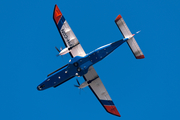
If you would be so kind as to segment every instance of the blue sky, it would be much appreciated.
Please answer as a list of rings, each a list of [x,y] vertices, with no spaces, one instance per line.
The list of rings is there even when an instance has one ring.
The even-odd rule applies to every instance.
[[[64,1],[56,0],[47,1],[39,0],[4,0],[0,2],[0,38],[1,42],[0,47],[1,54],[0,65],[1,82],[0,93],[0,119],[5,120],[17,119],[18,120],[34,120],[38,119],[42,120],[64,119],[69,120],[76,119],[83,120],[102,119],[107,120],[111,119],[115,120],[119,119],[126,120],[147,120],[158,119],[162,120],[179,119],[180,115],[180,76],[179,72],[180,64],[179,46],[180,42],[179,37],[180,25],[179,21],[180,7],[180,0],[146,0],[148,1],[140,0],[108,0],[93,0],[89,1],[79,0],[68,0]],[[126,43],[121,46],[109,56],[94,66],[96,70],[122,117],[120,118],[107,113],[103,108],[89,88],[85,88],[80,95],[78,89],[74,87],[76,80],[72,79],[56,88],[51,88],[44,91],[37,91],[36,86],[46,78],[46,75],[66,64],[70,58],[69,54],[64,57],[63,61],[60,57],[56,57],[57,52],[54,47],[65,47],[52,18],[54,5],[57,4],[87,54],[89,52],[101,46],[123,38],[114,21],[118,14],[121,14],[133,34],[140,29],[142,31],[135,37],[146,58],[142,60],[135,59]],[[83,78],[78,78],[81,83],[84,81]]]

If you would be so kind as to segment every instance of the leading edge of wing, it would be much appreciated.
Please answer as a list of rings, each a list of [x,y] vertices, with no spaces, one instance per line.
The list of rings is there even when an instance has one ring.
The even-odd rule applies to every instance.
[[[87,81],[92,80],[90,79],[97,78],[91,83],[90,83],[89,87],[96,97],[107,112],[116,116],[121,117],[121,116],[113,102],[108,93],[99,77],[96,72],[93,66],[91,66],[91,67],[86,75],[83,76],[83,78]]]

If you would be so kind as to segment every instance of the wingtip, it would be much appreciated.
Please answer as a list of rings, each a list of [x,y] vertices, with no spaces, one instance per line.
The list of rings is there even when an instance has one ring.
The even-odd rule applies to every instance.
[[[54,7],[53,18],[56,24],[58,24],[60,19],[61,19],[62,15],[61,11],[60,10],[57,5],[56,3]]]
[[[122,16],[120,14],[116,17],[115,22],[116,22],[122,18]]]
[[[104,107],[107,109],[105,110],[111,114],[116,115],[116,116],[121,117],[121,116],[117,109],[114,105],[105,105]]]

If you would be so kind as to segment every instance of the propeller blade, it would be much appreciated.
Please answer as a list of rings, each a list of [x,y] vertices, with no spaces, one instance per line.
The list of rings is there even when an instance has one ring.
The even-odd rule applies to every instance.
[[[80,87],[78,85],[74,85],[76,87]]]
[[[80,84],[77,78],[76,80],[77,82],[80,87]]]
[[[64,61],[63,56],[62,54],[61,56],[63,61]]]
[[[61,46],[60,50],[62,51],[63,49]]]
[[[55,46],[56,50],[59,52],[61,51]]]

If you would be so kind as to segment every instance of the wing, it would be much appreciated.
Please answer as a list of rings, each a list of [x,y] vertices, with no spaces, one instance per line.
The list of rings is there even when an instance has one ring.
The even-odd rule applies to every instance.
[[[97,98],[102,105],[105,109],[108,112],[112,114],[120,117],[121,116],[115,106],[107,91],[98,75],[97,74],[93,66],[92,65],[89,69],[88,73],[83,76],[86,81],[94,80],[90,83],[89,87]]]
[[[70,53],[71,57],[80,56],[85,56],[86,54],[83,49],[75,35],[67,22],[60,10],[56,4],[54,8],[53,18],[59,32],[61,36],[66,47],[71,48],[71,52]]]
[[[116,23],[119,29],[124,37],[124,38],[128,38],[128,37],[132,36],[132,34],[126,24],[121,15],[118,15],[116,19],[115,18],[115,23]],[[144,55],[141,50],[139,46],[133,36],[132,38],[127,41],[128,44],[135,57],[138,59],[143,59],[144,57]]]
[[[72,30],[62,14],[57,5],[55,5],[53,17],[54,21],[61,36],[66,47],[72,47],[71,51],[70,53],[71,57],[80,56],[85,56],[86,54],[83,49],[78,40],[74,34]],[[121,116],[120,115],[106,90],[102,82],[96,72],[93,66],[92,65],[89,69],[88,73],[83,76],[86,81],[90,81],[93,80],[90,84],[89,86],[92,91],[103,106],[107,112],[108,112],[114,115],[119,116]]]

